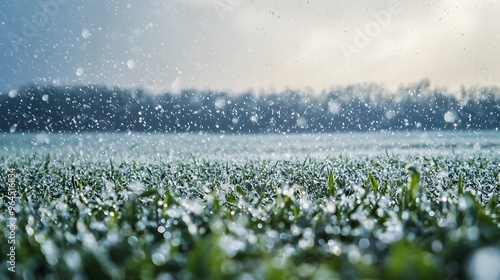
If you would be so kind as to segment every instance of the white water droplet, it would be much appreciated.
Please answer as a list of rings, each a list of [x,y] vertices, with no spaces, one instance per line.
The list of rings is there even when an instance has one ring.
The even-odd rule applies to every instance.
[[[339,113],[340,113],[341,109],[341,104],[333,100],[330,100],[328,103],[328,109],[330,113],[335,115]]]
[[[84,39],[88,39],[90,36],[90,31],[86,28],[82,30],[81,34]]]
[[[224,99],[222,98],[217,98],[215,101],[215,107],[218,109],[223,109],[225,107],[226,103]]]
[[[11,126],[9,131],[11,132],[9,133],[13,133],[17,130],[18,124],[15,124]]]
[[[385,118],[390,119],[394,118],[396,116],[396,112],[393,110],[387,110],[384,115],[385,115]]]
[[[10,98],[14,98],[18,96],[18,92],[16,90],[13,90],[9,91],[8,95]]]
[[[81,76],[82,76],[84,72],[83,68],[77,68],[76,71],[76,75],[80,77]]]
[[[136,67],[136,63],[133,59],[129,59],[127,62],[127,67],[130,69],[134,69]]]
[[[470,261],[468,267],[468,272],[472,279],[489,279],[493,280],[496,279],[500,279],[500,268],[498,265],[500,262],[500,249],[493,247],[485,247],[487,248],[480,249],[475,252]]]
[[[46,261],[51,265],[54,265],[58,263],[58,250],[55,244],[50,240],[49,240],[42,244],[41,249],[42,252],[45,256]]]
[[[157,252],[152,255],[152,261],[155,265],[160,266],[164,264],[166,260],[165,256],[162,254],[158,252]]]
[[[306,118],[305,117],[301,117],[297,119],[296,123],[298,127],[303,128],[307,127],[308,126],[308,122]]]
[[[444,115],[444,119],[446,122],[451,123],[455,122],[457,118],[456,114],[452,111],[447,111]]]

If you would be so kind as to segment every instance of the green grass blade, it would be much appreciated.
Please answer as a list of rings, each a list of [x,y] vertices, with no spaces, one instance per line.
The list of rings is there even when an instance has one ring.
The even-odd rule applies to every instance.
[[[329,171],[328,180],[328,189],[327,194],[331,196],[336,194],[335,184],[334,180],[333,171],[331,170]]]
[[[459,174],[458,185],[458,193],[461,195],[463,195],[464,191],[463,184],[463,178],[462,173]]]
[[[368,173],[369,179],[373,188],[373,191],[376,193],[378,193],[378,187],[379,185],[377,181],[371,173]]]
[[[112,159],[111,158],[109,159],[110,165],[110,178],[113,178],[114,172],[114,167]]]
[[[45,160],[44,167],[45,171],[46,170],[48,169],[48,165],[49,165],[51,160],[50,153],[47,153]]]
[[[498,195],[497,193],[493,193],[490,198],[486,207],[487,211],[490,211],[488,212],[493,213],[496,207],[498,207]]]
[[[411,202],[414,202],[417,197],[418,192],[419,190],[420,176],[420,172],[417,167],[413,166],[409,166],[408,169],[410,177],[409,183],[410,199]]]

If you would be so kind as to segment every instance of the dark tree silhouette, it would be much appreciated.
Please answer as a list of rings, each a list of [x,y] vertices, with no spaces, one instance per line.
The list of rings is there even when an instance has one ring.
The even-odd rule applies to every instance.
[[[137,131],[162,132],[266,133],[283,133],[388,130],[481,130],[491,130],[500,128],[500,90],[496,88],[462,88],[459,97],[440,89],[431,89],[429,81],[425,80],[415,85],[402,87],[396,92],[386,92],[382,87],[375,85],[354,85],[336,89],[317,95],[290,90],[280,93],[264,94],[257,96],[250,92],[237,95],[228,93],[187,89],[175,94],[166,92],[160,95],[153,95],[141,89],[108,88],[96,85],[70,86],[47,86],[27,85],[17,90],[17,94],[0,93],[0,131],[34,132]]]

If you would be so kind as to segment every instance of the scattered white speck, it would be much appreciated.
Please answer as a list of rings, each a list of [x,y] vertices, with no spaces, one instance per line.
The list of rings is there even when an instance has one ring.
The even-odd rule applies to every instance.
[[[452,111],[449,111],[444,114],[444,119],[447,123],[451,123],[455,122],[457,118],[456,114]]]
[[[49,98],[50,97],[46,94],[45,93],[42,97],[42,100],[46,102],[48,102]]]
[[[387,110],[385,113],[385,118],[390,119],[394,118],[396,116],[396,112],[393,110]]]
[[[17,130],[18,124],[15,124],[11,126],[9,131],[11,132],[9,133],[13,133]]]
[[[299,118],[298,118],[296,122],[298,127],[304,128],[308,126],[308,122],[306,118],[305,117],[301,117]]]
[[[339,113],[340,113],[341,109],[341,104],[333,100],[330,100],[328,103],[328,109],[330,113],[335,115]]]
[[[9,91],[8,95],[10,98],[14,98],[18,96],[18,92],[16,90],[13,90]]]
[[[226,103],[224,99],[222,98],[217,98],[215,102],[215,107],[218,109],[223,109],[225,107]]]
[[[133,59],[129,59],[127,62],[127,67],[130,69],[134,69],[136,67],[136,63]]]
[[[84,72],[83,68],[77,68],[76,70],[76,74],[77,76],[81,76],[85,73]]]
[[[82,30],[81,34],[84,39],[88,39],[90,36],[90,31],[86,28]]]

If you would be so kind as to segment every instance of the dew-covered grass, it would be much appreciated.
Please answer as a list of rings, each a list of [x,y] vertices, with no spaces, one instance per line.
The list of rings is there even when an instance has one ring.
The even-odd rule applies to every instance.
[[[73,162],[66,159],[47,156],[2,157],[0,173],[4,195],[8,169],[14,167],[19,198],[16,203],[16,277],[27,279],[199,279],[430,279],[498,279],[500,272],[500,207],[498,203],[500,188],[500,159],[484,157],[406,157],[386,156],[359,158],[340,157],[320,159],[266,161],[258,160],[241,162],[196,159],[138,164],[134,162]],[[1,203],[0,240],[2,267],[0,278],[12,276],[7,270],[8,233],[6,217],[7,207],[5,198]]]

